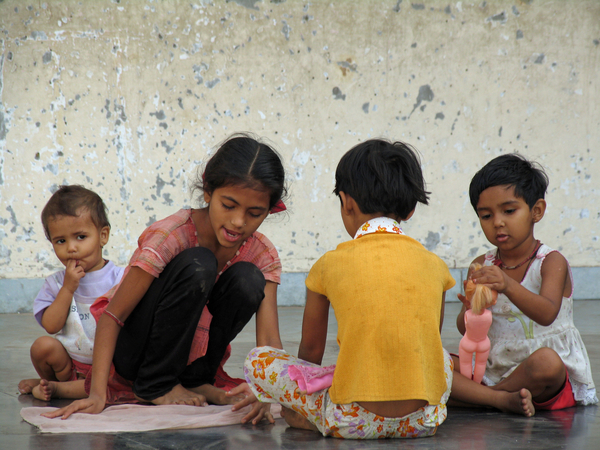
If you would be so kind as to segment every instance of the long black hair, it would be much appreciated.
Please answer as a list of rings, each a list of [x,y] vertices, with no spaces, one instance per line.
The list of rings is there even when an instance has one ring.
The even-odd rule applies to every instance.
[[[269,210],[288,193],[285,187],[285,171],[279,154],[267,144],[261,142],[247,134],[238,133],[231,136],[221,144],[218,150],[207,163],[204,171],[194,183],[193,188],[211,194],[220,187],[238,185],[258,190],[268,191],[270,196]]]

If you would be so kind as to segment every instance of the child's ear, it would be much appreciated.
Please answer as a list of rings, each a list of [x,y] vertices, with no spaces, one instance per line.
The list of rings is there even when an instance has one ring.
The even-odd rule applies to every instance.
[[[407,221],[412,217],[414,213],[416,208],[414,209],[404,218],[402,218],[403,221]]]
[[[543,199],[538,199],[532,208],[532,215],[534,223],[536,223],[540,221],[543,217],[545,213],[546,207],[546,201]]]
[[[108,241],[110,233],[110,227],[108,226],[104,226],[100,231],[100,242],[102,247],[106,245]]]
[[[342,206],[341,205],[342,213],[345,214],[350,214],[353,208],[352,205],[352,198],[342,191],[340,191],[339,194]]]
[[[212,196],[210,192],[204,191],[204,200],[206,204],[209,204]]]

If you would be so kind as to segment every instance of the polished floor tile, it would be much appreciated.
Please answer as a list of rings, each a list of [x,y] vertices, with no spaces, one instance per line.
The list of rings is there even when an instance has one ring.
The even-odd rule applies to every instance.
[[[486,410],[450,408],[448,419],[438,430],[435,437],[417,440],[390,440],[370,442],[348,441],[320,437],[316,434],[288,428],[281,419],[275,424],[244,425],[194,430],[176,430],[139,433],[42,434],[21,419],[19,412],[22,407],[47,405],[60,406],[67,404],[67,400],[54,400],[47,404],[28,396],[19,396],[16,389],[19,379],[36,376],[28,356],[29,347],[35,338],[44,334],[31,315],[0,315],[0,449],[58,449],[62,450],[79,449],[109,450],[128,449],[231,449],[265,450],[273,448],[296,449],[361,449],[366,448],[477,449],[600,449],[600,413],[597,407],[578,407],[558,412],[538,412],[532,419]],[[587,346],[596,379],[600,370],[600,301],[576,301],[575,306],[575,321]],[[292,353],[297,353],[303,309],[292,307],[280,308],[280,329],[285,348]],[[240,375],[244,357],[253,346],[255,338],[254,324],[250,323],[234,342],[232,356],[226,367],[232,375]],[[446,320],[442,334],[445,348],[456,352],[460,336],[454,326],[459,304],[447,304]],[[335,317],[331,314],[328,342],[324,364],[334,363],[337,354]]]

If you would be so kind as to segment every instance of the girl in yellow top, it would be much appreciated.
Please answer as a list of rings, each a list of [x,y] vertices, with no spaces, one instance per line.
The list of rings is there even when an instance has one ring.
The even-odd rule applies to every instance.
[[[281,349],[262,346],[251,351],[245,363],[245,375],[250,387],[261,402],[282,403],[284,419],[293,427],[309,429],[334,437],[360,439],[415,437],[431,436],[447,416],[446,407],[451,388],[455,401],[487,405],[528,416],[534,413],[528,390],[512,393],[497,391],[492,398],[485,395],[488,389],[452,371],[452,359],[442,347],[440,334],[443,318],[445,292],[455,284],[444,261],[401,231],[399,221],[410,219],[418,202],[427,204],[428,197],[417,154],[408,146],[400,142],[392,143],[381,140],[371,140],[358,145],[345,154],[337,167],[335,192],[341,200],[341,214],[346,230],[355,239],[341,244],[318,260],[306,278],[307,296],[298,359]],[[336,367],[320,368],[325,346],[330,305],[338,322],[338,342],[340,349]]]
[[[381,140],[370,140],[355,147],[345,154],[337,167],[335,192],[341,200],[341,213],[346,230],[354,239],[339,245],[336,250],[326,253],[312,268],[306,281],[307,296],[299,355],[295,358],[282,350],[265,347],[254,349],[246,360],[245,373],[248,382],[260,401],[282,403],[286,421],[293,426],[312,429],[326,435],[345,438],[419,437],[433,435],[446,417],[446,404],[452,383],[452,359],[442,347],[440,334],[444,305],[444,293],[455,284],[445,263],[415,240],[403,234],[398,222],[410,219],[418,202],[427,204],[428,196],[417,155],[411,148],[400,142],[392,143]],[[336,315],[340,350],[331,386],[309,394],[290,379],[291,366],[307,374],[308,386],[318,374],[325,347],[329,308],[331,304]]]

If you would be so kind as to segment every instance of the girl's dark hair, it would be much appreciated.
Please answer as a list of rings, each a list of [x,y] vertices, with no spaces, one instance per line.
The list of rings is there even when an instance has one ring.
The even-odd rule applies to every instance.
[[[80,185],[62,185],[58,189],[51,197],[42,211],[41,220],[47,240],[51,240],[48,227],[49,221],[58,216],[66,216],[77,217],[82,213],[82,209],[89,212],[92,221],[97,228],[100,229],[106,226],[111,227],[108,219],[106,206],[98,194]]]
[[[246,134],[235,134],[222,143],[217,151],[210,159],[206,165],[204,172],[193,185],[193,190],[198,190],[212,194],[216,189],[226,186],[239,185],[258,190],[270,192],[269,210],[287,194],[285,186],[285,173],[280,156],[274,149]]]
[[[499,156],[490,161],[475,174],[470,184],[469,191],[470,201],[476,212],[480,195],[484,190],[490,187],[507,185],[514,187],[515,196],[522,198],[531,209],[538,200],[544,198],[549,182],[548,177],[543,168],[538,164],[530,161],[520,154],[514,153]]]
[[[347,152],[340,161],[336,170],[336,184],[334,193],[339,196],[339,192],[343,191],[355,200],[363,214],[381,213],[387,215],[394,215],[400,219],[405,219],[415,209],[417,202],[428,204],[428,196],[429,192],[425,190],[425,183],[416,151],[407,144],[400,142],[391,142],[381,139],[372,139],[357,145]]]

